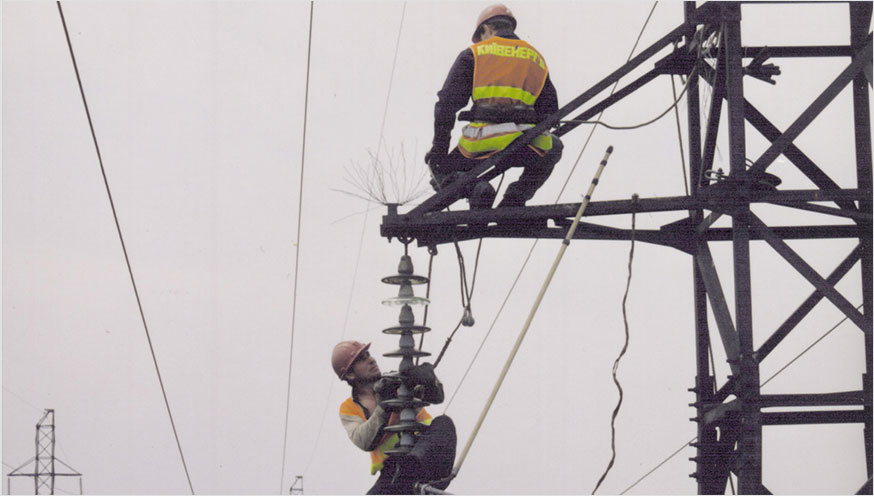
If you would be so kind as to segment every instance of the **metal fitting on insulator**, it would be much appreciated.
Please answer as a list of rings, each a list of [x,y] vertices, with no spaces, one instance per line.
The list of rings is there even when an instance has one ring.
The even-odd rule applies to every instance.
[[[467,327],[471,327],[475,324],[475,320],[473,316],[469,306],[464,309],[463,316],[461,322],[463,326]]]
[[[411,257],[407,255],[403,255],[400,260],[398,268],[398,274],[409,275],[413,273],[413,266],[412,262]]]

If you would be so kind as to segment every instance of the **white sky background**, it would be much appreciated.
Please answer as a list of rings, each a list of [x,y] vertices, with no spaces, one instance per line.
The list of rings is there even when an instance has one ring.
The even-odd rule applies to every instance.
[[[410,2],[406,4],[393,82],[390,78],[403,2],[316,2],[314,13],[301,231],[297,239],[309,2],[73,2],[63,6],[118,214],[194,488],[202,493],[286,493],[295,475],[303,473],[306,493],[364,493],[376,479],[368,474],[369,458],[348,441],[335,413],[348,391],[329,368],[330,349],[341,339],[372,341],[375,355],[397,348],[397,338],[379,333],[396,322],[398,312],[379,303],[397,290],[379,279],[395,272],[403,245],[377,235],[383,209],[344,194],[344,167],[367,163],[378,142],[385,112],[384,138],[389,150],[418,174],[432,137],[433,102],[453,59],[466,45],[483,2]],[[46,407],[56,409],[58,456],[83,473],[87,493],[187,493],[187,486],[128,277],[55,3],[2,3],[3,176],[3,473],[34,455],[34,425]],[[589,493],[610,457],[609,417],[617,399],[610,371],[623,339],[621,306],[628,258],[628,242],[573,242],[452,491],[462,493]],[[696,434],[693,417],[694,349],[690,257],[675,250],[638,243],[629,306],[631,346],[619,369],[626,399],[617,423],[617,461],[601,492],[618,493]],[[514,2],[519,34],[545,54],[562,106],[623,64],[652,3]],[[598,129],[560,202],[579,202],[608,144],[616,148],[594,199],[600,200],[684,194],[673,114],[637,132]],[[862,426],[766,427],[764,437],[764,483],[774,492],[853,493],[865,479]],[[555,240],[541,243],[449,411],[458,428],[461,450],[560,244]],[[452,396],[531,246],[528,240],[485,240],[472,304],[477,325],[459,331],[437,371]],[[744,6],[745,44],[848,44],[848,7],[834,6]],[[847,322],[766,388],[764,392],[818,392],[860,389],[864,365],[861,333]],[[745,93],[777,126],[784,130],[847,62],[779,59],[778,87],[747,78]],[[762,242],[752,248],[754,331],[760,344],[810,292],[812,287]],[[841,186],[855,187],[850,92],[845,90],[796,143]],[[443,245],[435,259],[426,349],[436,355],[460,315],[457,265],[452,245]],[[825,301],[761,366],[764,380],[843,317]],[[633,124],[651,119],[672,103],[670,83],[663,77],[604,114],[610,124]],[[695,493],[689,447],[631,492]],[[565,157],[531,204],[553,203],[589,132],[581,128],[565,137]],[[789,242],[822,274],[828,274],[855,244],[848,242]],[[284,482],[281,475],[296,247],[300,249],[290,417]],[[643,49],[682,22],[682,3],[660,2],[640,44]],[[814,214],[759,207],[754,211],[772,226],[808,222]],[[733,313],[730,243],[711,244]],[[771,169],[789,190],[812,186],[782,157]],[[861,302],[858,266],[837,286],[854,305]],[[676,213],[639,215],[638,227],[651,229],[682,217]],[[748,157],[757,158],[767,143],[749,128]],[[427,272],[427,250],[411,249],[418,274]],[[473,268],[476,242],[463,243],[468,270]],[[15,479],[13,493],[31,491],[33,482]],[[595,221],[628,228],[628,217]],[[78,491],[75,481],[59,480],[60,490]],[[728,369],[717,350],[717,371],[722,378]],[[397,367],[395,359],[381,358],[383,371]],[[724,140],[717,160],[728,170]]]

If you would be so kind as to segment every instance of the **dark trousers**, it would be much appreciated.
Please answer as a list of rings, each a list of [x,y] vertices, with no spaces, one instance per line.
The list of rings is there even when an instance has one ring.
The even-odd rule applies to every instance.
[[[434,418],[428,429],[417,437],[416,444],[411,452],[403,456],[391,456],[386,459],[383,468],[377,481],[367,494],[415,494],[414,489],[415,483],[437,481],[450,475],[454,464],[457,439],[454,423],[448,416],[443,415]]]
[[[504,169],[515,167],[520,167],[524,169],[517,181],[508,186],[498,207],[508,207],[523,206],[547,180],[562,155],[563,145],[559,137],[553,137],[553,147],[543,158],[529,147],[524,146],[502,159],[498,164],[499,168]],[[465,158],[456,147],[447,157],[447,169],[463,172],[470,170],[483,161]],[[470,190],[465,196],[470,196],[473,186],[472,184]]]

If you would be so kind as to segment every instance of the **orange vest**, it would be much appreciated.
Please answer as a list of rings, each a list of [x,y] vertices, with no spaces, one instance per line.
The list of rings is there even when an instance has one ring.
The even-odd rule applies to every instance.
[[[548,74],[548,69],[542,56],[531,45],[524,41],[497,37],[492,37],[469,47],[474,56],[474,68],[472,98],[475,104],[490,104],[500,106],[533,107],[543,88]],[[507,123],[499,124],[491,124],[483,122],[472,122],[463,128],[459,148],[460,152],[468,158],[485,158],[502,150],[532,125]],[[547,133],[536,138],[528,145],[541,155],[552,147],[551,138]]]
[[[393,448],[399,440],[398,434],[392,433],[385,433],[380,440],[377,448],[370,452],[371,458],[371,474],[374,474],[383,468],[384,461],[386,457],[385,452]],[[340,406],[340,415],[346,415],[357,416],[367,421],[367,419],[361,406],[350,397]],[[416,419],[419,423],[430,425],[432,418],[428,412],[422,407],[417,414]],[[399,423],[399,417],[398,413],[392,413],[387,424],[391,425]]]

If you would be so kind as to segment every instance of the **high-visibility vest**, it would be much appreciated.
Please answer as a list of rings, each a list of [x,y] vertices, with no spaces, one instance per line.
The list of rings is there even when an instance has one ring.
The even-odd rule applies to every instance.
[[[370,451],[371,461],[371,474],[375,474],[383,468],[385,458],[386,458],[385,452],[393,448],[399,440],[398,434],[394,433],[384,433],[376,449]],[[340,415],[348,415],[357,416],[367,421],[367,419],[361,406],[350,397],[340,406]],[[431,424],[432,418],[428,412],[422,407],[418,412],[416,418],[417,422],[427,425]],[[391,414],[387,425],[393,425],[399,423],[399,416],[396,412]]]
[[[548,69],[542,56],[526,41],[496,37],[492,37],[469,47],[474,56],[474,69],[472,93],[474,104],[513,108],[532,108],[543,88],[548,74]],[[483,159],[505,148],[534,124],[494,123],[475,121],[463,127],[458,149],[467,158]],[[552,148],[551,134],[545,133],[533,139],[528,146],[541,155]]]

